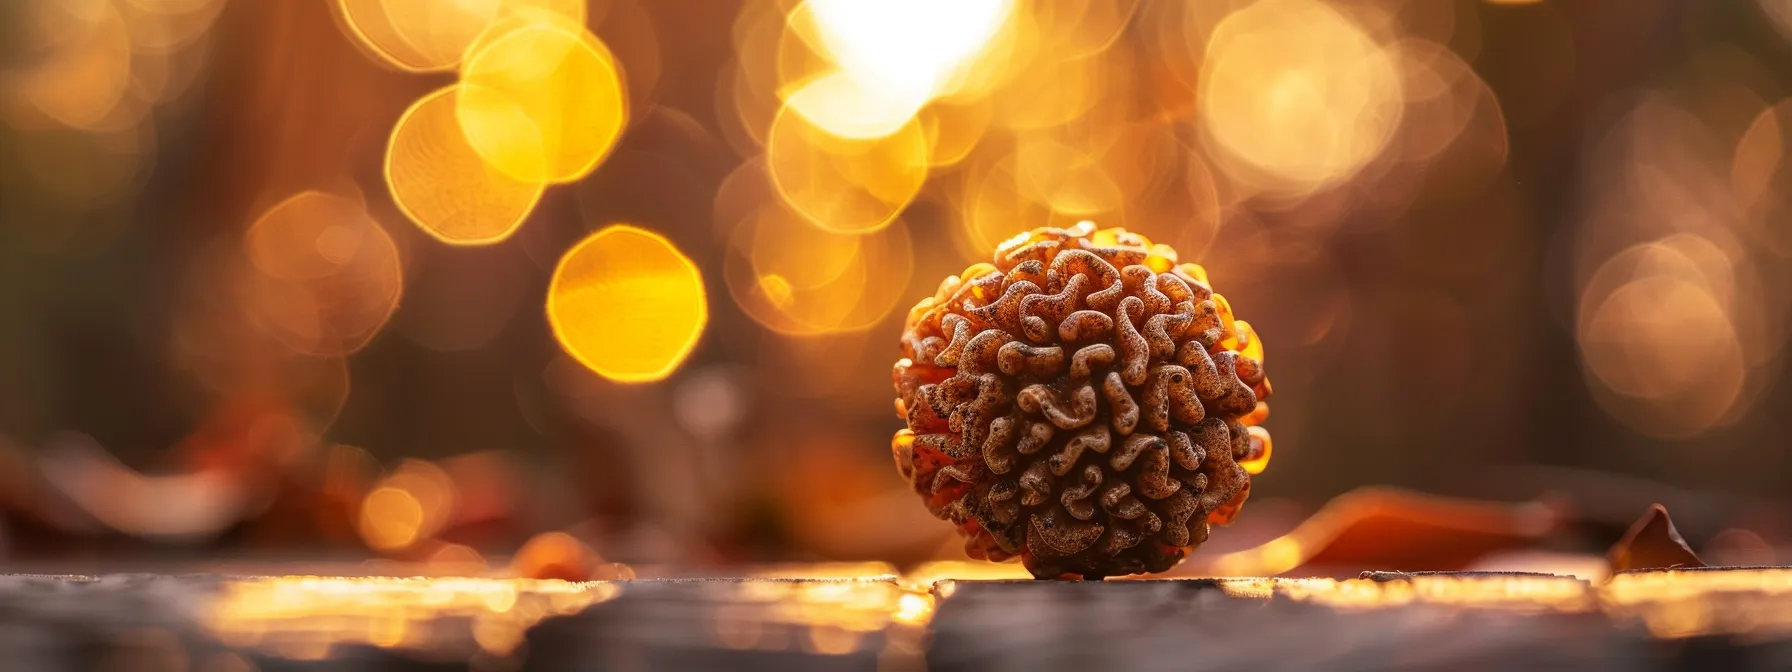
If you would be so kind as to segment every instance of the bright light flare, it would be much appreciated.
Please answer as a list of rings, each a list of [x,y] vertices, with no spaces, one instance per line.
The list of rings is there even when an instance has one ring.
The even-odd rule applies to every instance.
[[[601,230],[575,245],[562,257],[552,276],[546,306],[549,323],[561,347],[581,364],[605,378],[621,382],[647,382],[665,379],[685,360],[697,344],[709,317],[703,280],[695,264],[661,235],[629,225],[614,225]]]
[[[792,12],[789,26],[826,56],[839,70],[803,85],[808,95],[788,97],[790,106],[814,124],[838,136],[863,139],[881,137],[897,131],[934,97],[953,92],[953,76],[965,66],[999,33],[1011,10],[1013,0],[915,0],[907,2],[865,2],[858,0],[810,0]]]
[[[926,101],[925,97],[905,95],[900,89],[883,89],[878,82],[855,76],[846,71],[834,71],[809,80],[786,97],[787,105],[807,122],[842,138],[863,139],[876,139],[896,133],[914,118]]]

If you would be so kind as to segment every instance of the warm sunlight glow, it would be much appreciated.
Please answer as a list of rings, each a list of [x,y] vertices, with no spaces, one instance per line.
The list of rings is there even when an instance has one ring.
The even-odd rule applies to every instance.
[[[881,137],[896,132],[934,97],[951,91],[952,77],[992,39],[1009,16],[1012,0],[918,0],[910,2],[866,2],[859,0],[810,0],[793,12],[788,25],[838,69],[799,86],[804,94],[788,96],[788,104],[810,123],[838,136],[863,139]]]

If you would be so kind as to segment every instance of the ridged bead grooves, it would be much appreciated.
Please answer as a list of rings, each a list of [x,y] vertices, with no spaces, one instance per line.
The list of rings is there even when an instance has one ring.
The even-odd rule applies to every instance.
[[[956,523],[971,556],[998,561],[1018,557],[1037,578],[1100,577],[1168,570],[1208,537],[1212,525],[1229,523],[1249,494],[1250,476],[1268,463],[1270,438],[1260,426],[1272,388],[1262,366],[1262,347],[1248,323],[1234,319],[1228,301],[1212,291],[1201,266],[1179,263],[1174,250],[1122,229],[1101,229],[1086,223],[1068,229],[1043,227],[999,245],[993,263],[980,263],[945,281],[910,311],[900,345],[902,354],[893,371],[898,413],[908,424],[892,440],[896,467],[936,517]]]

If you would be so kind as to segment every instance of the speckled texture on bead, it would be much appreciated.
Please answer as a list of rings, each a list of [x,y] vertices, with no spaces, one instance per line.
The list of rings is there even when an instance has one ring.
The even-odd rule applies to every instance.
[[[892,441],[896,466],[935,516],[956,523],[971,556],[998,561],[1018,557],[1037,578],[1100,577],[1167,571],[1207,538],[1212,524],[1230,523],[1248,495],[1250,471],[1260,471],[1269,454],[1268,434],[1255,425],[1265,419],[1271,387],[1262,367],[1262,348],[1248,324],[1234,319],[1228,301],[1212,291],[1200,266],[1178,263],[1175,251],[1122,229],[1098,229],[1087,223],[1066,229],[1043,227],[999,245],[993,259],[948,279],[910,311],[900,345],[902,356],[893,370],[898,412],[908,424]]]

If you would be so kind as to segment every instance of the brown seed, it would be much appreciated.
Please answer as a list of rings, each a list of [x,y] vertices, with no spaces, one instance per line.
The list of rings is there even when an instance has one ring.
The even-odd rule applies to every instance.
[[[1018,556],[1035,576],[1093,578],[1168,570],[1208,536],[1212,524],[1231,522],[1248,496],[1250,475],[1263,470],[1270,456],[1268,434],[1261,428],[1271,388],[1261,362],[1261,343],[1249,326],[1233,321],[1230,303],[1212,291],[1203,268],[1176,262],[1176,252],[1128,231],[1081,226],[1038,229],[1002,244],[990,264],[979,264],[945,281],[909,313],[894,377],[898,413],[908,424],[891,445],[899,475],[910,482],[934,515],[958,524],[970,556],[998,560]]]

